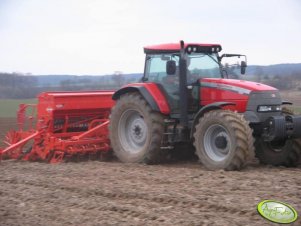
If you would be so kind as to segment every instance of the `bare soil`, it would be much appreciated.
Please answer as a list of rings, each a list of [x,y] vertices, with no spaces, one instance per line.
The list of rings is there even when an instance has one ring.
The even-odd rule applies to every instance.
[[[301,168],[289,168],[262,166],[254,163],[241,172],[208,171],[196,162],[181,162],[152,166],[140,164],[125,164],[114,161],[110,162],[89,161],[76,163],[72,162],[59,164],[51,164],[9,160],[0,162],[0,225],[158,225],[277,225],[266,220],[259,216],[256,209],[257,204],[263,199],[273,199],[289,203],[301,214]],[[301,225],[301,217],[292,225]]]

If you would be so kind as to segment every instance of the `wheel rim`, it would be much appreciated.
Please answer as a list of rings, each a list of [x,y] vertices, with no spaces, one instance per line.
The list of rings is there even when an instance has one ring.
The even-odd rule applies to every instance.
[[[125,111],[121,116],[118,127],[118,132],[121,145],[125,151],[135,154],[135,153],[139,153],[143,148],[146,142],[148,133],[148,129],[143,117],[138,111],[129,109],[131,110],[129,110]]]
[[[230,153],[230,152],[232,145],[229,133],[228,132],[223,126],[219,125],[213,125],[209,127],[205,133],[204,138],[204,148],[206,153],[208,157],[214,161],[222,161],[226,159]]]

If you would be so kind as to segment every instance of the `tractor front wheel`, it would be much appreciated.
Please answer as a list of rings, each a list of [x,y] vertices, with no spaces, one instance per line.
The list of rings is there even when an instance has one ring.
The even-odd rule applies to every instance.
[[[164,160],[164,152],[161,148],[161,142],[164,131],[164,118],[162,114],[153,111],[143,97],[138,93],[129,93],[122,96],[116,103],[112,110],[110,118],[109,134],[111,143],[114,153],[121,162],[142,163],[153,164],[161,162]]]
[[[266,164],[275,166],[279,166],[294,167],[298,165],[300,157],[301,157],[301,144],[300,140],[287,140],[283,142],[264,142],[261,138],[257,138],[255,142],[256,157],[258,158],[261,164]]]
[[[202,164],[207,168],[213,170],[217,169],[234,170],[239,170],[248,162],[253,155],[252,152],[254,152],[253,143],[252,131],[243,116],[231,111],[221,110],[217,110],[206,113],[200,120],[196,127],[194,135],[194,145],[196,149],[196,152]]]
[[[301,138],[283,141],[265,142],[260,138],[257,138],[255,144],[255,150],[256,156],[262,164],[266,164],[278,166],[294,167],[301,163]],[[287,115],[294,115],[293,111],[285,107],[282,110],[282,115],[286,116]]]

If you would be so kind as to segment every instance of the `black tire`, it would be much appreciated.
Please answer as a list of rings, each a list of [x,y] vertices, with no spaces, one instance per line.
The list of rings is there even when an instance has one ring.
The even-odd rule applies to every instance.
[[[241,170],[253,156],[254,149],[252,131],[247,122],[242,115],[228,110],[215,110],[207,113],[200,119],[195,129],[194,138],[194,145],[196,149],[196,153],[203,165],[210,170],[222,169],[227,170]]]
[[[257,138],[255,142],[256,157],[258,158],[261,164],[273,165],[274,166],[279,166],[294,167],[298,165],[300,157],[301,147],[301,142],[297,140],[290,140],[284,141],[284,144],[273,142],[264,142],[261,138]]]
[[[114,153],[120,161],[130,163],[141,163],[154,164],[159,163],[165,160],[165,151],[161,149],[161,142],[164,131],[164,116],[157,112],[152,111],[149,105],[139,93],[129,93],[124,95],[118,100],[112,110],[110,118],[109,133],[112,148]]]
[[[300,163],[301,159],[301,138],[297,139],[284,141],[274,142],[264,142],[261,138],[257,138],[255,144],[255,150],[256,156],[259,160],[261,164],[266,164],[276,166],[296,167]],[[294,115],[293,111],[287,108],[282,108],[282,114],[287,115]]]

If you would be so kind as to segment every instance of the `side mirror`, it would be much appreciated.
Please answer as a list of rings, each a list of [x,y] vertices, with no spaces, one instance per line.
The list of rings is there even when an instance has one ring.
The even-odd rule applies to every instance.
[[[169,75],[175,75],[176,73],[176,61],[170,60],[166,62],[166,73]]]
[[[245,74],[246,70],[247,64],[245,61],[241,61],[241,66],[240,64],[241,70],[241,74]]]

